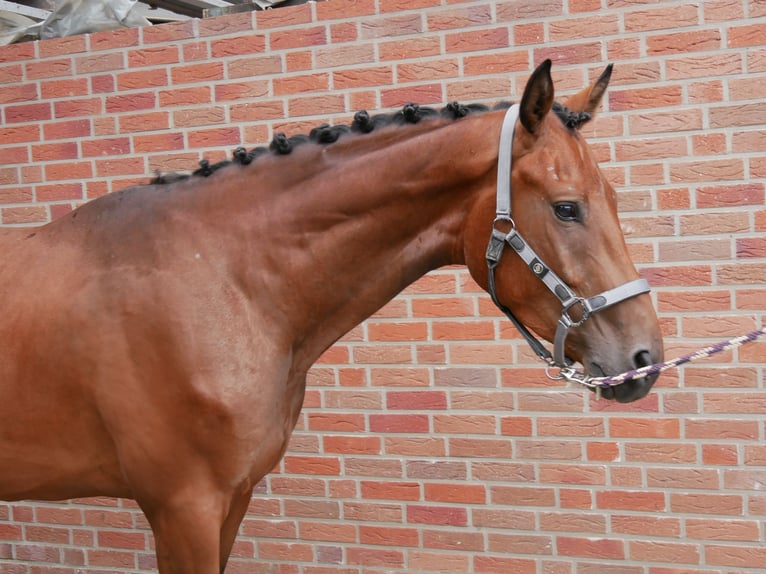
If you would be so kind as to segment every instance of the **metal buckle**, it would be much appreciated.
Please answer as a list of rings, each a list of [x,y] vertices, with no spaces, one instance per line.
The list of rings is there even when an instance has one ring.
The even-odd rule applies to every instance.
[[[575,297],[571,302],[563,307],[561,318],[564,322],[567,328],[578,327],[582,325],[591,315],[591,310],[589,307],[586,299],[581,297]],[[572,307],[579,303],[582,307],[582,315],[579,320],[575,321],[569,316],[569,312]]]
[[[565,366],[563,367],[557,364],[553,361],[549,361],[545,369],[546,376],[551,380],[564,380],[571,383],[572,382],[591,388],[596,388],[600,386],[591,381],[591,376],[579,371],[573,367]],[[553,369],[558,369],[558,372],[553,373]]]

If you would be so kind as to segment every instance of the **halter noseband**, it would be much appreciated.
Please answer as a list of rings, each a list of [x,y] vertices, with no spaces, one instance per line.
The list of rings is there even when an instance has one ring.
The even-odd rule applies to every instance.
[[[501,132],[499,151],[496,207],[496,214],[486,253],[488,269],[488,291],[493,301],[521,333],[537,356],[548,364],[546,374],[551,378],[581,382],[588,376],[578,373],[570,367],[571,361],[565,356],[565,343],[569,329],[579,327],[595,312],[600,311],[629,298],[649,292],[650,288],[646,280],[642,279],[633,280],[589,298],[580,297],[549,267],[542,260],[516,230],[511,214],[511,179],[512,147],[515,127],[519,114],[519,104],[510,107],[506,113]],[[513,249],[531,270],[560,301],[562,310],[555,333],[553,356],[543,345],[515,316],[510,309],[500,302],[496,293],[494,270],[499,265],[506,243]],[[579,306],[580,314],[577,319],[571,318],[569,312]],[[498,223],[511,228],[508,232],[498,230]],[[559,374],[551,375],[551,368],[559,368]]]

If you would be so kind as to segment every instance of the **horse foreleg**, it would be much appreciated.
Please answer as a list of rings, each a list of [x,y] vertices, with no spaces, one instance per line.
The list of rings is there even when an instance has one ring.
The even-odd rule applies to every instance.
[[[224,522],[228,505],[224,496],[201,492],[195,492],[186,497],[175,496],[170,500],[155,504],[143,504],[139,501],[151,526],[155,540],[159,574],[218,574],[221,570],[221,529]]]
[[[244,487],[243,491],[234,495],[228,514],[225,519],[220,534],[220,572],[223,573],[239,530],[240,525],[247,511],[252,496],[253,486]]]

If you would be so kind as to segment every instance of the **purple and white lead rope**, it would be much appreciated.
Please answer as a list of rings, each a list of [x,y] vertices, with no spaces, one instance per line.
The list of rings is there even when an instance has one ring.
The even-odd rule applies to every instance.
[[[668,361],[646,366],[616,375],[600,377],[588,377],[583,381],[578,381],[595,388],[607,388],[628,381],[659,373],[692,361],[710,356],[726,350],[746,344],[766,335],[766,326],[745,335],[730,339]]]

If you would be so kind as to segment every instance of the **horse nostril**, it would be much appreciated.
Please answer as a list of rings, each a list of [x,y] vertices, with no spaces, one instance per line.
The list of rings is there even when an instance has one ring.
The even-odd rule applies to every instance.
[[[639,368],[653,364],[652,358],[650,352],[646,350],[641,350],[634,355],[633,360],[634,368]]]

